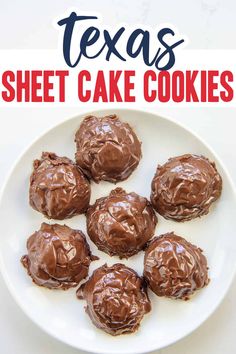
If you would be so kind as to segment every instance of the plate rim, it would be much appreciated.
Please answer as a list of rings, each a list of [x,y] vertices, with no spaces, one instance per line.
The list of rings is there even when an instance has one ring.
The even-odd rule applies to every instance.
[[[194,137],[203,145],[204,145],[214,158],[215,162],[222,168],[228,181],[233,194],[234,201],[236,202],[236,187],[230,174],[221,159],[211,146],[202,138],[190,128],[186,127],[184,124],[174,120],[169,116],[164,116],[156,111],[155,112],[151,109],[137,108],[136,109],[125,107],[118,108],[117,106],[110,106],[105,108],[102,107],[90,110],[86,109],[79,109],[78,113],[68,118],[67,117],[58,123],[54,123],[53,125],[46,129],[33,139],[21,152],[12,165],[4,179],[2,186],[0,189],[0,212],[3,206],[2,203],[3,197],[9,181],[15,169],[29,149],[42,138],[56,128],[61,126],[66,123],[80,117],[93,114],[100,116],[101,112],[108,114],[112,114],[111,111],[119,116],[119,112],[131,111],[138,114],[142,113],[147,114],[153,119],[157,117],[174,125],[182,129]],[[102,350],[88,349],[82,345],[79,347],[72,344],[68,341],[62,339],[54,333],[44,327],[39,323],[35,319],[23,304],[19,301],[13,286],[8,277],[2,256],[2,252],[0,250],[0,270],[6,286],[15,302],[27,317],[39,328],[45,333],[55,339],[69,346],[89,353],[102,354],[110,354],[110,352],[106,350]],[[129,354],[144,354],[156,350],[160,350],[172,345],[188,336],[201,326],[217,309],[225,297],[233,281],[236,271],[236,261],[235,266],[229,278],[228,284],[223,290],[221,295],[214,305],[207,314],[203,316],[201,320],[194,327],[189,329],[185,334],[177,337],[170,343],[158,348],[158,344],[151,347],[146,350],[132,349],[127,352]],[[113,351],[112,354],[121,354],[121,351]]]

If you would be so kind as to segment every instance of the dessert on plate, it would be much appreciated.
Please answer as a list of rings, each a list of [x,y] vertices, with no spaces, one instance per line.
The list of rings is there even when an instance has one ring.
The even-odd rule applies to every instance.
[[[164,164],[158,166],[154,177],[152,181],[151,190],[151,202],[156,211],[165,218],[181,222],[190,220],[201,216],[207,214],[212,203],[220,197],[222,188],[222,179],[216,168],[215,164],[202,156],[188,154],[171,158]]]
[[[89,280],[78,289],[77,296],[80,299],[85,299],[87,303],[86,311],[95,326],[114,336],[134,332],[139,328],[143,316],[151,310],[151,305],[146,290],[146,286],[142,278],[138,276],[136,272],[122,264],[118,263],[110,267],[109,268],[106,264],[95,270]]]
[[[137,167],[141,158],[141,144],[133,129],[132,129],[128,123],[123,122],[115,115],[107,115],[109,116],[101,117],[89,116],[85,117],[76,133],[75,138],[76,146],[77,150],[76,155],[76,161],[78,165],[88,177],[93,179],[96,182],[103,180],[115,183],[127,179]]]
[[[121,188],[116,188],[110,192],[109,196],[97,199],[94,205],[89,207],[86,214],[87,220],[87,232],[90,238],[96,245],[98,249],[112,256],[114,255],[123,258],[127,258],[137,253],[144,248],[147,242],[154,234],[157,222],[157,218],[153,209],[149,201],[145,198],[140,196],[134,192],[128,193]]]
[[[171,232],[162,235],[151,240],[145,252],[144,265],[144,277],[148,285],[155,294],[159,296],[164,296],[176,299],[188,300],[190,296],[197,290],[201,289],[209,283],[207,262],[206,258],[203,254],[201,249],[187,241],[182,237],[178,236]]]
[[[30,236],[27,241],[27,254],[22,257],[20,260],[35,284],[52,289],[61,289],[65,290],[71,287],[77,286],[81,280],[87,277],[89,268],[91,261],[98,259],[98,258],[92,255],[88,244],[82,231],[78,230],[74,230],[69,227],[64,225],[54,224],[50,225],[46,223],[42,223],[41,228]]]

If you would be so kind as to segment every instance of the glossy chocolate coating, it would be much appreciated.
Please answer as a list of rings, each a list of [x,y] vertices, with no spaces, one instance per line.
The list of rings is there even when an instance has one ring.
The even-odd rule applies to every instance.
[[[121,258],[127,258],[137,253],[142,250],[147,242],[154,234],[157,218],[153,209],[149,201],[145,198],[140,196],[135,193],[127,193],[121,188],[117,188],[112,191],[108,197],[104,197],[97,200],[94,205],[89,207],[87,211],[87,232],[92,241],[97,245],[98,249],[107,253],[112,256],[115,255]]]
[[[187,241],[183,238],[176,235],[172,232],[153,239],[148,246],[145,253],[144,264],[144,276],[149,286],[156,295],[160,296],[164,296],[176,299],[181,299],[188,300],[190,295],[194,293],[195,291],[204,287],[209,283],[207,261],[201,249]]]
[[[97,327],[112,335],[118,335],[127,333],[131,333],[137,330],[144,315],[151,310],[151,305],[146,290],[146,286],[142,278],[139,277],[135,271],[119,263],[109,267],[106,264],[95,270],[89,280],[78,289],[77,296],[80,299],[85,299],[87,303],[86,311],[94,324]]]
[[[38,285],[53,289],[66,289],[77,286],[81,280],[87,277],[88,273],[88,269],[91,261],[98,258],[91,255],[89,247],[82,231],[72,229],[64,225],[64,226],[56,224],[50,225],[46,223],[42,223],[40,230],[31,235],[27,241],[27,246],[28,254],[23,256],[21,260],[22,263],[27,270],[33,281]]]
[[[77,146],[76,161],[77,163],[87,176],[97,182],[103,180],[115,183],[127,179],[137,166],[141,158],[141,144],[133,130],[127,123],[121,122],[116,115],[111,115],[100,118],[91,116],[86,117],[81,124],[80,127],[75,136],[76,146]]]
[[[171,158],[163,165],[158,167],[152,183],[151,201],[156,211],[165,218],[177,221],[187,221],[208,213],[211,205],[220,196],[222,188],[222,181],[221,177],[217,171],[215,164],[211,162],[205,157],[195,155],[187,154],[177,157]]]
[[[50,219],[62,219],[69,218],[77,214],[85,213],[89,204],[90,196],[90,185],[87,179],[79,168],[69,159],[65,157],[58,157],[55,153],[43,152],[41,160],[34,160],[34,169],[30,179],[30,186],[29,195],[30,205],[36,210],[40,212]]]

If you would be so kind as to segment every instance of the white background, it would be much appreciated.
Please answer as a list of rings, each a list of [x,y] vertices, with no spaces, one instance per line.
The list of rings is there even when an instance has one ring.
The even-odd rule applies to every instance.
[[[111,25],[121,22],[155,25],[164,22],[171,22],[178,27],[180,32],[187,34],[190,40],[189,48],[196,49],[235,49],[236,20],[235,22],[236,2],[228,0],[220,0],[216,1],[204,0],[200,1],[194,0],[176,1],[142,0],[85,1],[59,0],[50,1],[43,0],[36,2],[27,0],[17,1],[0,1],[0,49],[30,48],[56,48],[58,34],[51,25],[52,19],[65,11],[67,7],[74,6],[84,11],[99,11],[103,16],[104,22]],[[0,186],[14,161],[25,147],[42,132],[57,123],[78,113],[78,108],[1,108],[0,114]],[[179,121],[200,135],[215,151],[223,161],[236,183],[236,141],[235,137],[236,125],[236,109],[228,108],[168,108],[158,109],[158,113]],[[7,354],[77,354],[81,353],[58,342],[44,334],[21,312],[12,299],[1,278],[0,280],[0,354]],[[230,354],[236,352],[236,319],[235,312],[236,282],[234,282],[226,298],[212,317],[191,335],[174,345],[161,351],[162,354],[212,353],[217,354]]]

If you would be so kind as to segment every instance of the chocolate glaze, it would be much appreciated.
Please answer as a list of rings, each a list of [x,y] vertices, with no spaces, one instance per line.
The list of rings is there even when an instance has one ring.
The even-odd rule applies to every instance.
[[[36,210],[44,214],[47,218],[60,219],[69,218],[77,214],[84,213],[89,205],[90,195],[90,184],[78,167],[69,159],[65,157],[58,157],[55,153],[43,152],[41,160],[34,160],[34,169],[30,179],[30,186],[29,195],[30,205]]]
[[[154,238],[147,247],[144,260],[144,276],[149,286],[156,295],[169,297],[171,298],[188,300],[190,295],[194,293],[195,291],[204,287],[209,283],[207,261],[205,257],[202,253],[202,250],[181,237],[176,235],[172,232]]]
[[[137,330],[144,315],[151,310],[151,305],[146,290],[146,286],[142,278],[139,277],[135,271],[119,263],[109,267],[106,264],[95,270],[89,280],[78,289],[77,296],[80,299],[85,299],[87,303],[86,311],[94,324],[97,327],[112,335],[118,335],[127,333],[131,333]]]
[[[38,285],[53,289],[66,289],[77,286],[80,281],[88,276],[88,269],[91,261],[97,259],[97,257],[92,256],[84,235],[81,231],[72,229],[64,225],[64,226],[56,224],[50,225],[46,223],[42,223],[40,230],[31,235],[27,241],[27,245],[28,255],[24,255],[21,259],[22,264],[27,270],[33,281]]]
[[[157,170],[152,182],[151,201],[156,211],[165,218],[177,221],[187,221],[208,213],[211,205],[220,196],[222,188],[222,180],[216,168],[215,164],[210,162],[206,157],[188,154],[176,157],[171,158],[163,165],[157,167]]]
[[[147,242],[154,234],[157,218],[153,209],[149,201],[145,198],[140,196],[135,193],[127,193],[121,188],[117,188],[111,192],[108,197],[104,197],[97,200],[94,205],[89,207],[87,211],[87,232],[92,241],[97,245],[98,249],[107,253],[112,256],[115,255],[121,258],[127,258],[137,253],[142,250]]]
[[[77,163],[87,176],[97,182],[103,180],[115,183],[127,179],[137,166],[139,163],[141,156],[141,145],[135,133],[127,123],[121,122],[116,115],[111,115],[100,118],[93,116],[87,116],[83,121],[75,136],[75,140],[77,148],[76,159]]]

